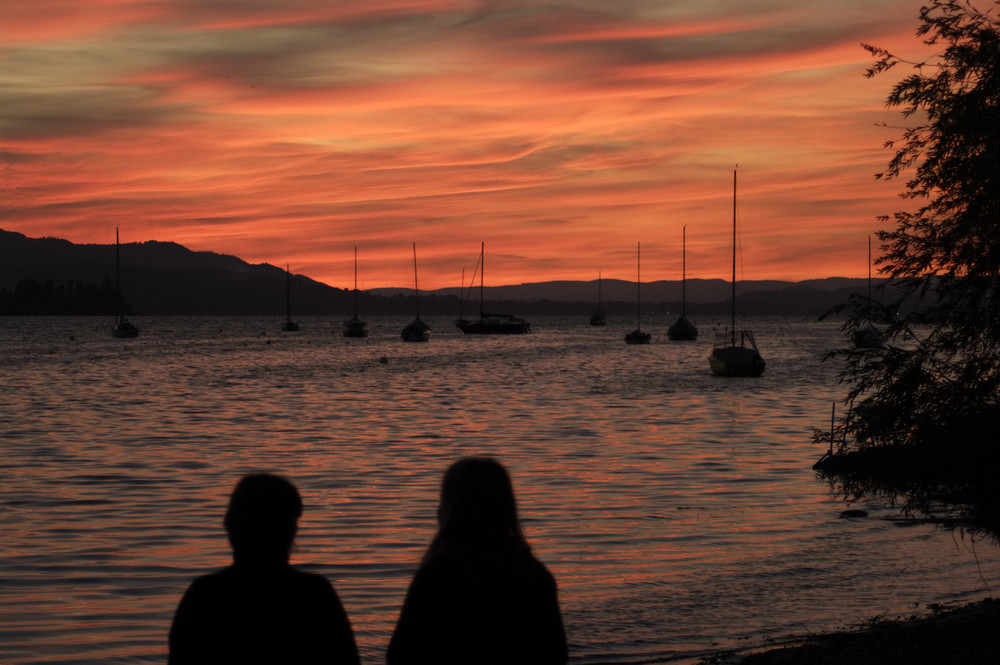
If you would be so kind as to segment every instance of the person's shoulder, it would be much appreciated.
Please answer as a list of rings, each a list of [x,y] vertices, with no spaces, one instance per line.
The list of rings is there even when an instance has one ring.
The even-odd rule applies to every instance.
[[[287,573],[294,583],[302,586],[320,588],[333,588],[327,577],[321,574],[303,570],[295,566],[288,566]]]
[[[325,598],[329,601],[337,599],[338,595],[329,579],[322,574],[309,572],[290,566],[287,571],[288,579],[288,586],[303,596],[313,597],[318,603],[320,598]]]
[[[413,585],[419,588],[424,587],[432,587],[443,590],[453,587],[460,590],[468,588],[476,576],[475,564],[457,553],[449,551],[444,551],[433,554],[422,561],[414,575]]]
[[[556,586],[555,577],[547,567],[536,557],[532,554],[528,554],[521,562],[523,573],[540,583],[544,583],[547,585]]]
[[[192,581],[189,587],[189,591],[194,592],[202,592],[232,584],[234,579],[234,574],[231,567],[226,567],[197,577]]]

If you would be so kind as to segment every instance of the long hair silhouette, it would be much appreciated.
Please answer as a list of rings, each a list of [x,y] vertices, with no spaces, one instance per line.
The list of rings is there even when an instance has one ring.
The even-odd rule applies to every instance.
[[[457,547],[482,546],[488,545],[530,553],[530,547],[524,537],[518,516],[517,505],[509,474],[499,462],[487,457],[466,457],[452,464],[443,476],[438,513],[439,529],[428,549],[424,560]]]
[[[466,457],[452,464],[443,476],[438,513],[438,529],[410,585],[386,654],[388,665],[561,665],[567,661],[567,644],[559,606],[555,579],[545,566],[533,556],[521,530],[513,488],[508,473],[500,463],[488,457]]]

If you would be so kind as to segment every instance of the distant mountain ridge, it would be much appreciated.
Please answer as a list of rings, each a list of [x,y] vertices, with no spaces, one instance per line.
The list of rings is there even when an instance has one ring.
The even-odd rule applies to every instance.
[[[490,287],[485,287],[484,291],[494,300],[523,301],[548,300],[559,302],[596,302],[598,291],[598,280],[586,281],[552,281]],[[741,296],[751,292],[777,291],[794,287],[813,289],[819,292],[836,292],[844,290],[857,290],[862,286],[867,289],[867,279],[838,277],[793,282],[776,280],[751,280],[738,282],[738,291]],[[729,300],[731,292],[730,282],[722,279],[696,279],[688,278],[686,286],[686,299],[689,304],[712,303]],[[682,285],[680,280],[660,280],[642,283],[642,302],[656,303],[665,302],[680,302],[682,295]],[[600,286],[602,300],[606,302],[622,301],[635,303],[635,281],[612,279],[602,279]],[[402,287],[372,289],[367,292],[376,295],[393,296],[413,291]],[[428,292],[443,295],[459,296],[460,290],[457,286]],[[472,289],[472,299],[478,300],[478,286]]]
[[[269,264],[251,264],[233,256],[204,251],[196,252],[172,242],[151,241],[121,245],[124,296],[136,314],[283,315],[285,304],[285,270]],[[115,245],[77,244],[58,238],[33,238],[0,229],[0,289],[11,294],[23,279],[58,285],[70,283],[101,284],[114,275]],[[837,277],[793,282],[770,280],[739,282],[740,314],[819,314],[845,301],[851,293],[867,291],[867,280]],[[598,281],[555,281],[484,288],[487,309],[526,315],[553,314],[586,315],[597,305]],[[353,307],[351,290],[332,287],[302,275],[292,275],[292,314],[349,315]],[[728,312],[730,283],[720,279],[687,279],[686,290],[688,314],[714,314]],[[409,287],[364,290],[358,295],[360,315],[409,314],[414,311],[413,292]],[[679,311],[681,298],[681,281],[655,281],[642,284],[642,300],[648,311]],[[601,282],[602,304],[610,316],[635,312],[635,283],[607,278]],[[420,311],[428,315],[458,315],[461,288],[453,287],[420,293]],[[478,308],[478,287],[465,307],[466,315]]]

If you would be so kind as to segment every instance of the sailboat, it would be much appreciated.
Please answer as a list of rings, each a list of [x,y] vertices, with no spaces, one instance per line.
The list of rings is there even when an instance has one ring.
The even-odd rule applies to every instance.
[[[369,333],[367,322],[358,318],[358,298],[357,275],[357,248],[355,245],[354,250],[354,309],[352,318],[344,322],[343,336],[348,337],[367,337]]]
[[[640,243],[637,243],[637,329],[625,335],[625,342],[628,344],[646,344],[650,343],[651,333],[641,331],[641,308],[640,287],[641,283],[640,278],[640,264],[639,260],[640,252]]]
[[[765,362],[758,350],[752,331],[742,329],[737,331],[735,322],[736,282],[736,173],[734,169],[733,188],[733,241],[731,319],[729,329],[721,336],[716,339],[708,359],[712,373],[721,376],[741,376],[756,377],[761,375],[765,368]]]
[[[428,324],[422,321],[419,314],[419,294],[417,278],[417,269],[415,243],[414,242],[413,247],[414,273],[414,284],[416,307],[416,317],[414,321],[404,327],[401,333],[402,340],[409,342],[425,342],[429,340],[431,330]]]
[[[684,226],[682,232],[682,308],[681,315],[674,324],[669,327],[667,333],[669,339],[676,341],[691,341],[697,338],[698,330],[686,317],[686,226]]]
[[[852,335],[852,340],[856,348],[861,349],[876,349],[881,348],[885,340],[883,333],[872,323],[871,318],[872,287],[871,266],[871,238],[869,235],[868,242],[868,297],[866,309],[866,324],[856,329]]]
[[[596,308],[590,317],[590,326],[606,326],[606,315],[602,307],[601,288],[602,284],[601,279],[601,274],[599,271],[597,310]]]
[[[290,272],[287,262],[286,265],[286,321],[282,324],[281,329],[282,331],[289,332],[298,331],[300,328],[297,322],[292,321],[290,313]]]
[[[116,302],[115,325],[112,331],[112,336],[116,338],[134,338],[138,336],[139,330],[135,325],[128,321],[122,313],[123,305],[121,286],[120,252],[119,231],[116,226]]]
[[[480,267],[480,320],[472,321],[461,318],[455,324],[466,334],[524,334],[530,332],[530,324],[524,319],[507,314],[493,314],[487,313],[483,310],[484,294],[484,252],[485,242],[481,244]]]

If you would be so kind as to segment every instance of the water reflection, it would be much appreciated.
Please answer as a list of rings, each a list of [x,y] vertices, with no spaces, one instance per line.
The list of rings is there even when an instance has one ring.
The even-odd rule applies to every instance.
[[[892,510],[869,506],[869,520],[838,520],[842,507],[809,468],[821,452],[810,441],[809,426],[825,422],[840,392],[833,367],[818,363],[838,326],[807,321],[752,322],[770,363],[761,379],[733,382],[707,373],[704,344],[669,344],[661,334],[649,347],[619,345],[629,320],[598,329],[570,320],[533,321],[533,335],[501,340],[464,337],[446,321],[427,320],[440,333],[427,345],[407,345],[398,340],[399,320],[371,320],[371,337],[351,341],[330,333],[343,318],[304,320],[297,336],[258,336],[271,322],[260,319],[164,319],[143,321],[143,338],[109,345],[104,323],[78,319],[31,320],[30,332],[23,320],[3,320],[0,349],[8,361],[2,387],[0,508],[6,534],[1,543],[0,661],[164,660],[167,627],[180,594],[193,575],[229,561],[221,522],[227,489],[245,472],[276,471],[293,479],[307,502],[295,560],[331,578],[351,616],[365,663],[380,662],[410,577],[433,529],[440,472],[463,454],[492,453],[504,460],[515,479],[526,536],[557,578],[574,663],[629,661],[792,631],[821,630],[884,612],[911,612],[915,606],[983,595],[975,558],[966,544],[928,527],[898,528]],[[995,550],[982,545],[976,552],[987,580],[996,587],[1000,566]]]

